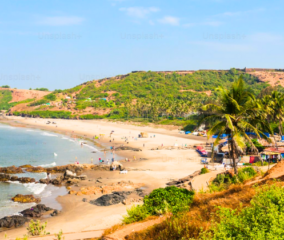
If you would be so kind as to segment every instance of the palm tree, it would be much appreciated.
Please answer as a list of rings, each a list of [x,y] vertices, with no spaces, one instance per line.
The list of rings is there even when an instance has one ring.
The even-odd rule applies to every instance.
[[[253,131],[259,138],[262,133],[257,126],[267,125],[263,119],[258,117],[260,110],[257,104],[255,104],[255,98],[253,94],[245,89],[244,82],[241,76],[237,81],[234,82],[229,90],[220,87],[216,90],[220,91],[220,95],[217,104],[214,103],[205,105],[202,109],[206,113],[207,117],[203,118],[203,120],[210,119],[216,121],[207,133],[209,139],[213,134],[219,134],[213,145],[217,145],[221,138],[220,138],[222,134],[227,134],[228,138],[229,152],[232,159],[235,174],[237,174],[237,170],[236,157],[242,154],[242,150],[245,146],[245,140],[249,142],[251,146],[255,149],[254,145],[246,133],[246,131]],[[254,124],[250,124],[253,120]]]
[[[277,91],[273,91],[271,95],[271,102],[272,116],[274,121],[279,123],[278,128],[279,126],[279,133],[281,137],[282,135],[283,125],[282,125],[284,121],[284,95],[281,93]]]

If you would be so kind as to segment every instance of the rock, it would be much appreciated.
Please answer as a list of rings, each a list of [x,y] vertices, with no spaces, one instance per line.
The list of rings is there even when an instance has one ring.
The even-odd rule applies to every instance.
[[[0,220],[0,228],[10,228],[15,227],[15,228],[23,226],[27,221],[28,223],[28,219],[26,217],[22,216],[12,216],[8,217],[5,217],[1,219]]]
[[[0,168],[0,173],[13,174],[19,173],[23,173],[23,171],[21,167],[9,166],[11,167],[4,167]]]
[[[71,194],[76,194],[77,192],[73,190],[70,190],[68,194],[73,195]]]
[[[78,175],[77,174],[72,172],[73,171],[67,170],[66,170],[64,174],[64,179],[73,178],[74,178]]]
[[[89,168],[91,168],[91,170],[100,171],[109,171],[110,170],[110,166],[108,165],[93,165]]]
[[[19,167],[24,168],[33,168],[33,166],[29,164],[25,164],[27,165],[22,165]]]
[[[49,182],[50,181],[46,178],[44,179],[40,179],[39,182],[43,184],[48,184]]]
[[[83,202],[87,202],[88,201],[87,198],[83,198],[82,200]]]
[[[31,208],[25,210],[21,212],[20,213],[25,217],[38,218],[42,216],[43,214],[43,213],[53,210],[52,208],[47,207],[43,204],[39,204]]]
[[[18,181],[21,183],[30,183],[35,182],[35,179],[33,178],[25,177],[21,177],[23,178],[18,178],[17,182]]]
[[[56,216],[60,213],[59,212],[58,210],[54,210],[53,213],[49,214],[52,216]]]
[[[66,183],[69,185],[71,185],[79,183],[81,181],[78,179],[69,179]]]
[[[0,182],[5,182],[10,180],[10,178],[11,180],[10,175],[2,173],[0,175]]]
[[[81,175],[77,177],[77,179],[84,180],[88,179],[87,178],[87,176],[85,175]]]
[[[137,151],[141,151],[143,150],[139,148],[135,148],[127,146],[121,146],[123,147],[118,147],[115,149],[116,151],[123,150],[128,150]]]
[[[11,181],[19,181],[19,178],[16,176],[11,176],[10,182]]]
[[[108,206],[117,204],[121,203],[125,200],[127,199],[125,198],[133,192],[122,191],[120,192],[114,192],[111,194],[109,194],[102,196],[95,200],[91,200],[90,203],[94,205],[101,206]]]
[[[43,172],[47,172],[47,170],[45,168],[41,167],[30,167],[32,168],[27,168],[26,171],[29,172],[39,173]]]
[[[40,198],[36,198],[32,195],[25,195],[17,194],[16,196],[11,199],[11,200],[15,202],[26,203],[31,203],[33,202],[38,203],[42,200]]]
[[[51,180],[51,183],[54,185],[60,185],[62,183],[63,179],[63,178],[64,177],[60,176],[56,178]]]

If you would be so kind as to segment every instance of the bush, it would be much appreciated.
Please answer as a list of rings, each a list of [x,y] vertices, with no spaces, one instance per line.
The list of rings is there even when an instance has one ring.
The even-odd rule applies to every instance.
[[[145,219],[150,215],[145,206],[143,204],[142,206],[138,205],[134,205],[129,209],[127,210],[127,214],[129,215],[123,216],[123,223],[128,224],[135,222],[144,220]]]
[[[217,218],[220,219],[220,222],[215,222],[211,228],[203,234],[202,239],[253,239],[257,240],[276,239],[283,239],[284,231],[284,220],[283,222],[284,214],[284,188],[275,184],[270,186],[259,187],[256,189],[257,193],[253,198],[251,202],[251,206],[244,208],[239,212],[228,208],[220,207]]]
[[[33,236],[45,235],[47,234],[45,230],[47,226],[47,222],[46,222],[42,224],[41,224],[40,220],[34,221],[35,220],[31,220],[27,229],[28,231],[28,235]]]
[[[201,171],[200,175],[201,174],[205,174],[210,172],[208,168],[202,168]]]
[[[85,114],[87,115],[80,115],[79,118],[82,119],[102,119],[105,117],[101,115]]]
[[[56,99],[56,95],[51,93],[52,94],[49,94],[43,97],[46,99],[50,100],[51,101],[55,101]]]
[[[252,164],[254,166],[263,166],[267,166],[268,164],[268,162],[264,161],[263,160],[263,165],[262,164],[262,162],[260,161],[257,162]]]
[[[174,214],[175,214],[180,211],[187,210],[192,202],[193,197],[194,193],[193,191],[188,191],[187,189],[183,189],[175,187],[176,186],[173,186],[169,187],[156,189],[150,193],[150,195],[144,197],[144,205],[149,213],[152,215],[154,215],[158,213],[164,213],[167,208]]]

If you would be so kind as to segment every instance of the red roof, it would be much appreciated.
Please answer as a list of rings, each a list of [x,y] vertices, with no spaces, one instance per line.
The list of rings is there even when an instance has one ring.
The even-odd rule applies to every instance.
[[[273,152],[284,153],[284,148],[282,147],[278,147],[278,149],[274,147],[267,147],[269,148],[265,148],[264,152],[265,151]]]

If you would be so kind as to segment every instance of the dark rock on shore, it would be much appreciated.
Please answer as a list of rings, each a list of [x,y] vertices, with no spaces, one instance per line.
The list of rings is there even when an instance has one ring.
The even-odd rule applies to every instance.
[[[25,210],[21,212],[20,212],[24,217],[37,218],[41,217],[43,214],[49,211],[55,210],[54,209],[47,207],[43,204],[39,204],[31,208]]]
[[[25,224],[25,223],[29,221],[28,220],[26,217],[22,216],[12,216],[8,217],[5,217],[1,219],[0,220],[0,227],[3,228],[9,228],[16,227],[16,228],[21,226]]]
[[[10,175],[6,174],[2,174],[4,173],[0,174],[0,182],[5,182],[10,180],[10,178],[11,180]]]
[[[91,200],[90,203],[94,205],[101,206],[108,206],[117,204],[122,203],[125,199],[126,201],[127,196],[131,194],[133,192],[129,191],[123,191],[119,192],[114,192],[111,194],[104,195],[95,200]]]
[[[29,164],[24,164],[26,165],[21,165],[20,168],[33,168],[33,166]]]
[[[40,198],[36,198],[32,195],[27,195],[17,194],[16,196],[11,199],[11,200],[15,202],[26,203],[30,203],[34,202],[37,203],[41,202],[41,199]]]
[[[11,166],[9,167],[4,167],[0,168],[0,173],[13,174],[19,173],[23,173],[23,171],[21,167]]]
[[[58,210],[54,210],[53,213],[49,214],[52,216],[56,216],[60,213],[59,212]]]
[[[63,176],[60,176],[56,178],[51,180],[51,183],[54,185],[60,185],[61,184],[63,180]]]
[[[128,146],[121,146],[123,147],[119,147],[115,148],[116,151],[123,150],[140,151],[143,151],[141,150],[143,149],[130,147]]]
[[[31,183],[36,182],[34,178],[24,177],[20,178],[19,178],[15,181],[19,181],[21,183]]]
[[[44,179],[40,179],[39,182],[43,184],[48,184],[49,182],[50,181],[46,178]]]
[[[31,168],[27,168],[26,171],[28,172],[32,172],[37,173],[46,172],[47,170],[45,168],[41,167],[29,167]]]
[[[110,166],[108,165],[95,165],[91,166],[91,169],[97,171],[109,171],[110,170]]]

